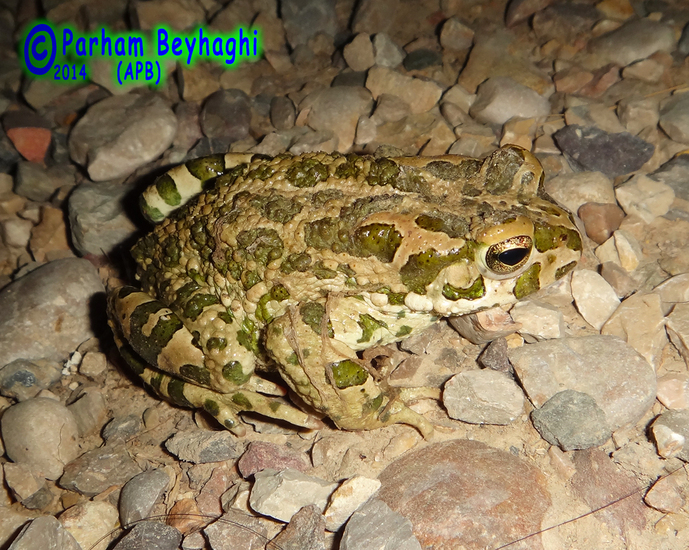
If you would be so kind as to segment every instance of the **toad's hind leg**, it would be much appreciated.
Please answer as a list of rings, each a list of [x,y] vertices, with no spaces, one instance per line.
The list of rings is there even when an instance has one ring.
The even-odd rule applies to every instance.
[[[404,393],[375,380],[372,374],[362,365],[353,349],[337,338],[325,315],[325,306],[321,303],[322,313],[320,327],[301,309],[293,307],[288,312],[272,321],[267,331],[266,348],[278,364],[279,371],[283,379],[307,404],[331,418],[338,427],[349,430],[372,429],[399,423],[408,424],[418,429],[425,438],[432,438],[433,427],[425,418],[408,407],[405,403]],[[432,397],[439,396],[436,389]]]

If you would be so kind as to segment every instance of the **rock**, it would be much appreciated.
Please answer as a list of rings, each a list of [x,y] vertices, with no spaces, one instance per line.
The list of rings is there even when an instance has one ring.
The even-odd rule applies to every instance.
[[[286,528],[271,541],[271,545],[282,550],[325,550],[325,523],[320,511],[315,505],[310,505],[302,508],[293,516]]]
[[[287,39],[292,48],[307,44],[309,39],[320,33],[333,37],[336,33],[336,12],[334,3],[325,0],[285,0],[281,5],[281,14]]]
[[[81,547],[72,535],[62,526],[58,520],[51,516],[43,516],[33,520],[23,528],[9,547],[8,550],[23,550],[50,549],[54,548],[62,550],[82,550]]]
[[[618,229],[625,215],[622,209],[615,204],[604,204],[593,202],[586,202],[578,209],[578,215],[584,224],[587,236],[598,244],[602,244]]]
[[[330,497],[330,501],[324,513],[325,525],[329,531],[336,532],[347,522],[351,515],[379,489],[381,484],[379,480],[357,475],[346,480],[334,491]]]
[[[47,398],[34,398],[17,404],[7,409],[0,420],[5,448],[8,457],[14,462],[30,465],[40,475],[53,481],[62,475],[64,466],[78,456],[79,452],[77,425],[71,413],[60,402]]]
[[[513,117],[530,118],[546,117],[550,112],[550,105],[549,101],[530,88],[513,80],[509,77],[497,76],[488,79],[478,87],[476,99],[473,103],[469,112],[478,122],[502,125]]]
[[[440,34],[440,42],[443,48],[448,50],[455,51],[467,50],[473,45],[474,31],[460,22],[459,18],[452,17],[444,22]]]
[[[97,272],[86,259],[65,259],[54,261],[26,275],[0,291],[0,311],[4,312],[0,324],[0,365],[6,365],[16,359],[36,360],[46,357],[59,360],[64,359],[82,342],[94,336],[91,312],[103,287]]]
[[[2,118],[3,126],[7,136],[16,150],[27,160],[34,163],[43,164],[51,144],[52,136],[49,123],[41,116],[27,109],[19,109],[6,112]]]
[[[105,445],[105,446],[85,453],[65,466],[65,471],[59,481],[59,485],[64,488],[91,497],[97,495],[113,485],[123,485],[130,479],[142,471],[129,455],[127,451],[123,445]]]
[[[353,514],[344,531],[340,545],[340,550],[367,550],[373,548],[383,550],[421,550],[421,546],[412,531],[412,524],[408,519],[390,509],[386,503],[377,499],[372,499]]]
[[[243,90],[235,89],[220,90],[210,95],[205,101],[199,117],[200,126],[203,132],[208,138],[221,140],[228,143],[239,141],[248,135],[251,121],[251,107],[249,98]]]
[[[313,92],[304,98],[299,105],[299,110],[307,113],[307,124],[318,132],[332,132],[338,137],[338,148],[343,151],[348,150],[353,144],[358,120],[363,115],[369,115],[373,103],[369,91],[363,88],[350,86],[320,89]]]
[[[278,131],[283,131],[288,130],[294,127],[296,113],[295,112],[295,106],[289,98],[285,96],[276,96],[271,100],[270,113],[270,118],[273,125]]]
[[[205,463],[225,461],[239,458],[244,450],[243,445],[234,435],[227,431],[217,432],[210,432],[203,430],[197,430],[190,432],[179,432],[165,442],[166,449],[183,461],[197,463]]]
[[[557,393],[569,389],[590,395],[605,413],[609,425],[612,431],[641,418],[654,402],[656,391],[656,379],[654,370],[642,356],[620,339],[612,336],[589,336],[577,338],[571,337],[545,341],[508,350],[508,357],[522,386],[535,407],[540,407]]]
[[[649,362],[654,367],[658,366],[663,348],[667,342],[667,338],[665,330],[665,321],[659,295],[655,293],[648,294],[638,293],[625,299],[601,329],[601,334],[617,336],[623,339]]]
[[[213,550],[259,549],[264,547],[267,541],[266,528],[258,518],[231,509],[203,530]]]
[[[654,292],[659,294],[662,302],[666,304],[674,304],[680,302],[689,302],[689,273],[684,273],[670,278],[654,288]]]
[[[395,68],[401,64],[405,55],[403,50],[384,32],[379,32],[375,34],[372,42],[375,60],[375,64],[380,67]]]
[[[689,409],[671,410],[663,413],[656,418],[650,428],[650,431],[655,441],[658,454],[665,459],[676,457],[686,462],[689,462],[689,445],[687,445],[687,439],[689,439]]]
[[[689,374],[681,372],[680,373],[672,372],[664,375],[657,379],[657,398],[663,405],[669,409],[689,409]]]
[[[45,490],[52,498],[52,495],[46,485],[45,477],[34,471],[34,467],[24,463],[17,464],[9,462],[3,465],[4,473],[4,481],[11,491],[16,501],[21,502],[24,507],[30,509],[34,509],[43,507],[28,506],[24,503],[33,500],[40,491]],[[51,504],[49,500],[47,504]]]
[[[565,390],[554,395],[540,408],[533,411],[531,417],[534,425],[544,439],[553,445],[557,445],[564,451],[568,451],[591,448],[601,445],[609,439],[612,433],[606,421],[605,413],[590,395],[572,390]]]
[[[48,168],[34,162],[20,161],[17,168],[16,184],[14,190],[17,194],[38,202],[47,201],[61,188],[68,189],[75,185],[75,179],[76,171],[74,166],[64,166],[58,165]]]
[[[152,1],[136,4],[135,9],[139,25],[142,30],[150,30],[163,23],[172,29],[178,31],[191,30],[195,27],[203,23],[205,18],[205,13],[202,6],[190,0],[150,0]]]
[[[105,441],[114,443],[119,442],[123,442],[134,437],[141,432],[143,425],[140,415],[132,414],[124,416],[116,416],[107,424],[103,430],[102,435]]]
[[[615,247],[620,264],[627,272],[631,272],[637,269],[643,258],[643,254],[641,246],[631,233],[623,230],[616,230],[613,235]]]
[[[148,521],[139,523],[113,547],[113,550],[176,550],[182,541],[182,535],[173,527],[154,521]]]
[[[109,411],[103,394],[98,388],[90,388],[76,401],[67,407],[73,415],[77,424],[80,436],[89,435],[96,431],[100,431],[107,420]]]
[[[685,362],[689,364],[689,303],[680,303],[675,306],[670,314],[667,318],[666,324],[668,336],[672,342],[679,351]]]
[[[652,179],[669,185],[675,192],[676,197],[685,200],[689,200],[689,170],[689,155],[678,155],[664,164],[657,170],[649,175]]]
[[[652,59],[645,59],[634,63],[624,68],[622,72],[623,78],[635,78],[650,83],[655,83],[661,80],[666,68],[663,65]]]
[[[366,86],[370,91],[374,99],[385,93],[396,95],[404,101],[409,104],[412,113],[425,113],[435,106],[442,94],[442,88],[436,83],[404,75],[385,67],[375,66],[369,70]]]
[[[251,492],[249,502],[252,509],[261,514],[270,516],[281,521],[288,522],[297,511],[304,506],[315,504],[321,512],[325,509],[329,497],[337,487],[337,483],[331,483],[313,476],[309,476],[298,471],[289,468],[282,471],[267,469],[255,474],[255,482]]]
[[[537,12],[538,12],[548,7],[552,0],[514,0],[509,3],[505,17],[505,23],[508,28],[516,25],[528,19]]]
[[[254,441],[248,444],[247,449],[238,461],[237,466],[241,474],[244,478],[248,478],[258,472],[265,469],[283,470],[289,468],[304,472],[309,469],[310,465],[308,464],[304,453],[298,451],[284,446],[262,441]]]
[[[31,362],[20,358],[0,368],[0,394],[20,401],[24,401],[36,396],[43,389],[47,389],[62,377],[61,364],[44,360],[38,360]]]
[[[564,336],[565,332],[564,318],[559,309],[549,304],[532,300],[529,300],[516,303],[510,311],[510,315],[515,322],[522,326],[518,331],[522,336],[530,337],[536,340],[542,340],[552,338],[558,338]]]
[[[591,5],[564,3],[552,3],[544,9],[534,14],[532,25],[537,36],[542,40],[555,40],[566,45],[574,43],[583,35],[587,35],[594,24],[600,17],[600,12]]]
[[[421,71],[435,65],[442,65],[442,55],[438,52],[434,50],[426,48],[419,48],[409,52],[406,56],[403,62],[404,68],[408,71]]]
[[[600,271],[601,276],[611,285],[619,299],[625,298],[637,290],[638,284],[634,279],[630,277],[626,270],[616,263],[612,261],[606,261],[601,264]]]
[[[644,500],[646,504],[659,511],[665,513],[679,513],[686,502],[677,483],[673,477],[667,476],[657,480],[646,494]]]
[[[387,467],[379,476],[382,485],[378,497],[394,510],[410,519],[414,527],[414,533],[424,548],[456,548],[479,549],[495,547],[539,531],[544,512],[551,505],[543,475],[535,468],[511,454],[472,440],[454,440],[435,444],[407,454]]]
[[[448,318],[448,323],[464,337],[474,344],[483,344],[498,338],[507,336],[519,330],[520,325],[514,322],[508,313],[499,308],[492,308],[487,310],[475,313]]]
[[[658,51],[672,52],[675,47],[675,40],[674,33],[671,27],[649,19],[635,19],[608,33],[593,39],[589,43],[589,51],[601,58],[603,63],[612,62],[623,67],[635,61],[646,58]]]
[[[581,206],[587,203],[596,203],[616,205],[616,200],[612,181],[605,175],[600,172],[577,172],[554,177],[545,183],[546,193],[573,213],[578,212]]]
[[[107,369],[107,358],[105,354],[100,352],[88,351],[84,356],[79,366],[79,372],[83,375],[92,380],[93,380],[101,376]]]
[[[116,507],[105,501],[87,501],[76,504],[64,511],[60,516],[60,522],[74,537],[82,548],[95,548],[101,541],[109,539],[113,534],[118,526],[118,516]]]
[[[524,397],[523,393],[510,376],[501,372],[485,369],[459,373],[446,382],[443,391],[443,404],[451,418],[474,424],[488,424],[505,425],[509,424],[522,414],[524,405]]]
[[[617,112],[620,121],[625,127],[627,131],[635,135],[649,127],[655,128],[659,120],[658,102],[651,98],[637,99],[625,98],[618,103]]]
[[[640,169],[652,156],[654,152],[654,146],[640,138],[626,132],[609,134],[595,127],[581,127],[577,125],[568,125],[554,133],[554,139],[569,161],[578,170],[599,171],[612,178],[630,173]]]
[[[173,112],[163,99],[156,95],[142,95],[127,94],[104,99],[91,107],[70,132],[69,145],[70,157],[77,163],[87,167],[90,178],[94,181],[103,181],[125,177],[157,157],[170,146],[174,138],[177,126],[177,120]]]
[[[343,51],[343,55],[350,68],[354,71],[365,71],[374,65],[375,61],[373,46],[370,36],[365,33],[358,33],[350,43],[346,45]]]
[[[616,188],[615,192],[617,200],[628,215],[636,215],[640,217],[647,223],[651,223],[656,217],[665,215],[669,210],[675,196],[674,190],[670,186],[643,175],[639,174],[634,176],[627,182]]]
[[[119,504],[119,513],[120,523],[126,528],[140,520],[147,518],[156,502],[167,488],[170,483],[170,477],[164,470],[156,469],[143,472],[130,479],[123,487],[120,493]]]
[[[112,183],[82,183],[70,195],[68,201],[70,226],[72,242],[81,255],[89,254],[98,255],[112,253],[121,243],[129,240],[138,229],[125,210],[125,206],[133,194],[134,188],[130,185],[124,186]]]
[[[572,293],[577,310],[588,323],[599,331],[619,306],[620,302],[614,290],[601,275],[593,271],[587,270],[577,270],[572,275]]]

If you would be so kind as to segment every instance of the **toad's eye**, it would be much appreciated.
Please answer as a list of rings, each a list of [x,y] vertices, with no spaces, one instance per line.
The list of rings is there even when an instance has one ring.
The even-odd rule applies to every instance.
[[[531,237],[523,235],[509,238],[504,241],[491,245],[486,252],[485,261],[487,267],[497,274],[507,274],[512,273],[518,270],[528,261],[533,244]]]

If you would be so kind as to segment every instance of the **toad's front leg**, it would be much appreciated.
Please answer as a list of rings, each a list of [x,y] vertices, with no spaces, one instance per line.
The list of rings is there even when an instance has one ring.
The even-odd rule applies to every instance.
[[[348,430],[372,429],[399,423],[409,424],[418,429],[426,439],[432,437],[433,427],[423,416],[410,409],[405,402],[403,393],[374,378],[350,346],[338,338],[327,315],[324,300],[292,307],[284,314],[271,322],[267,331],[266,348],[277,363],[282,378],[307,404],[331,418],[338,427]],[[381,330],[397,332],[397,315],[386,316],[378,312]],[[361,304],[365,311],[365,305],[355,298],[346,298],[356,308]],[[383,335],[378,341],[386,341]]]

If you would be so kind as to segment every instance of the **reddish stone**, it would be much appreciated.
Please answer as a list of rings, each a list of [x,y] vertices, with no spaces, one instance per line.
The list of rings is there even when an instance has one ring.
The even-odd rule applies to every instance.
[[[587,235],[598,244],[603,244],[619,227],[625,216],[624,211],[616,204],[609,204],[588,202],[582,205],[577,212],[579,216],[584,223]]]
[[[45,128],[31,127],[26,127],[22,128],[13,128],[6,131],[7,135],[12,142],[17,151],[28,161],[38,163],[43,163],[51,143],[52,136],[50,130]]]
[[[620,74],[620,66],[613,64],[608,64],[594,72],[593,79],[587,84],[579,90],[579,94],[594,98],[600,97],[610,87],[621,79]]]
[[[302,472],[308,470],[309,466],[303,453],[289,448],[271,443],[258,441],[250,442],[247,450],[239,460],[237,465],[242,477],[247,478],[257,472],[269,468],[277,470],[283,470],[287,468],[292,468]]]
[[[382,484],[378,497],[394,510],[408,518],[414,526],[414,533],[424,549],[445,550],[460,548],[475,550],[498,547],[539,531],[544,513],[550,504],[550,497],[545,488],[545,479],[540,471],[515,456],[476,441],[456,440],[429,446],[406,455],[386,468],[379,477]],[[543,548],[539,534],[516,544],[512,548],[535,550]]]

